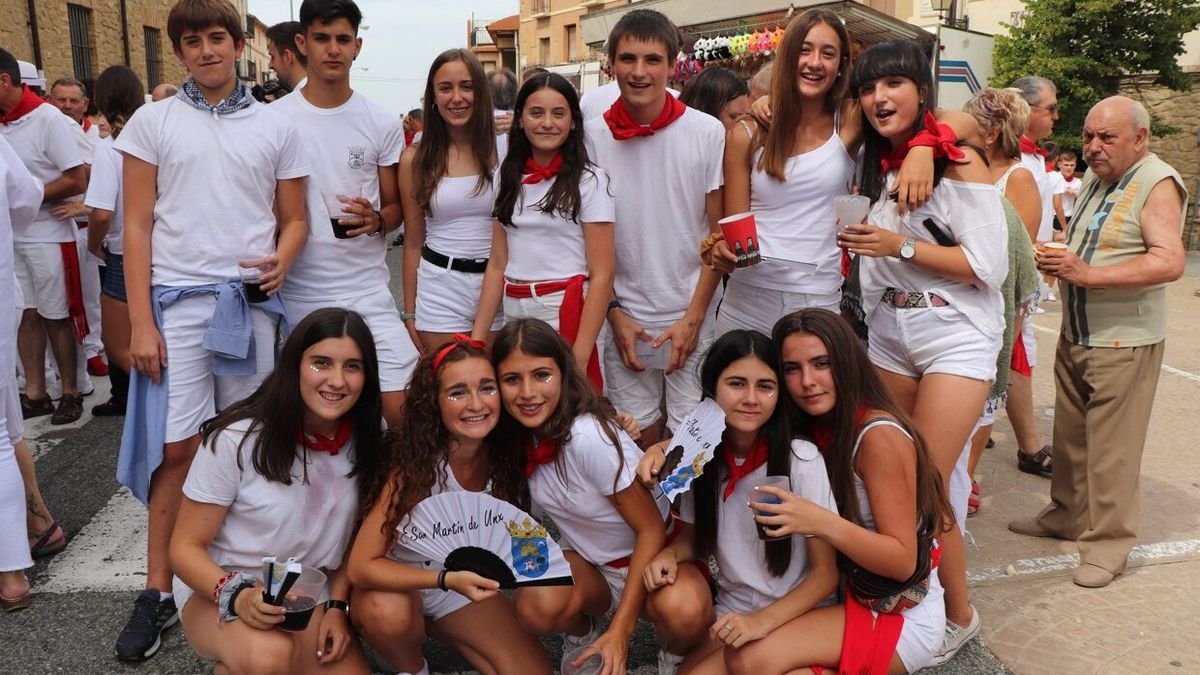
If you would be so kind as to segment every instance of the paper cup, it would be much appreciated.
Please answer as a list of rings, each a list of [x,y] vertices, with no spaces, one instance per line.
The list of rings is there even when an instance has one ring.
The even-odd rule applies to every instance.
[[[326,576],[320,569],[304,566],[299,577],[288,592],[282,603],[285,611],[285,620],[277,626],[282,630],[292,632],[300,632],[306,630],[319,599],[324,591],[326,582]]]
[[[1047,250],[1060,250],[1064,251],[1068,249],[1068,247],[1065,243],[1059,242],[1047,242],[1042,244],[1043,248]]]
[[[761,262],[761,256],[754,215],[751,211],[738,214],[720,219],[718,222],[727,245],[737,258],[736,266],[740,268],[747,267]]]
[[[363,226],[363,219],[359,216],[347,213],[343,209],[347,204],[341,199],[347,197],[362,197],[362,184],[347,182],[342,182],[324,187],[320,190],[322,201],[329,217],[334,236],[338,239],[345,239],[350,238],[349,231]],[[339,220],[349,220],[350,224],[342,225]]]

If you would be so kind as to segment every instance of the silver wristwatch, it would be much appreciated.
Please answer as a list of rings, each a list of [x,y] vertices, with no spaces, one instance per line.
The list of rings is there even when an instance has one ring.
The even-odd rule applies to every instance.
[[[916,253],[916,247],[915,249],[916,240],[909,236],[902,244],[899,249],[899,259],[906,262],[912,260]]]

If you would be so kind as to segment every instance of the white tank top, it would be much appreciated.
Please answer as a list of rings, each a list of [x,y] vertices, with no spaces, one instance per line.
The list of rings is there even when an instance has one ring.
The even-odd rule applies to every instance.
[[[480,177],[474,176],[444,177],[439,181],[430,201],[430,210],[426,217],[426,245],[436,252],[455,258],[482,259],[488,258],[490,254],[492,234],[492,213],[495,196],[494,186],[487,186],[477,194],[472,194]]]
[[[440,459],[436,470],[434,483],[430,490],[430,497],[444,493],[466,491],[458,481],[453,471],[445,459]],[[415,552],[396,543],[387,555],[390,559],[407,564],[419,565],[423,564],[428,565],[429,561],[422,555]],[[440,483],[440,477],[443,471],[446,476],[446,483],[444,489]],[[483,492],[491,494],[492,484],[490,479]],[[405,522],[402,517],[401,524]]]
[[[1007,183],[1012,174],[1019,169],[1026,169],[1020,162],[1016,162],[1008,168],[1005,172],[995,183],[995,187],[998,189],[1002,196],[1005,196],[1006,192]]]
[[[785,181],[780,181],[757,168],[762,152],[761,148],[753,154],[751,177],[751,209],[754,213],[762,256],[814,263],[815,268],[765,262],[736,272],[732,278],[754,287],[779,291],[820,294],[837,293],[843,282],[840,269],[841,252],[836,243],[836,227],[832,201],[834,197],[850,193],[856,164],[848,153],[837,131],[838,123],[835,117],[835,131],[823,145],[806,153],[789,157],[785,164]]]

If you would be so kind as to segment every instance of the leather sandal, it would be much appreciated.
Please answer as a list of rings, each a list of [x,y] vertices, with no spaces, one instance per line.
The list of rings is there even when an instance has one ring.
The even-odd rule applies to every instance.
[[[6,613],[12,612],[30,607],[32,596],[31,588],[23,594],[15,598],[11,598],[0,595],[0,608]]]
[[[65,549],[67,543],[67,539],[59,521],[55,521],[41,533],[36,541],[30,547],[31,556],[36,559],[52,556]],[[62,535],[56,540],[54,539],[56,532]]]
[[[1017,466],[1020,471],[1049,478],[1052,474],[1052,448],[1048,445],[1044,445],[1036,454],[1030,455],[1018,449],[1017,454]]]

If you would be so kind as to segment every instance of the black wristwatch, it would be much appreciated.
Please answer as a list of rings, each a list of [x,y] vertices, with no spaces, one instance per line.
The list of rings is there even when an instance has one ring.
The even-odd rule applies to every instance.
[[[348,614],[350,607],[348,602],[344,600],[330,599],[325,602],[324,606],[326,610],[337,609],[342,611]]]
[[[619,300],[613,299],[608,305],[606,311],[606,315],[614,309],[622,309],[624,308],[622,304]]]

